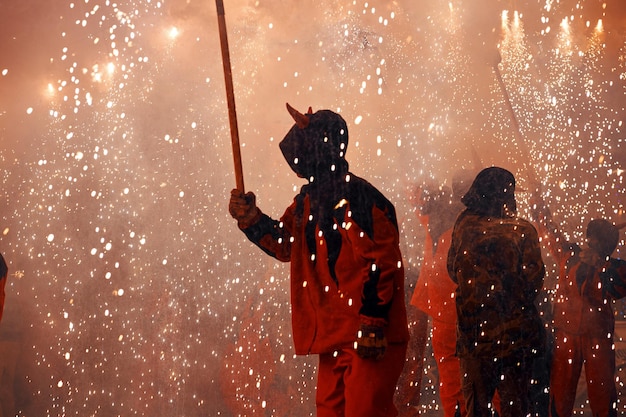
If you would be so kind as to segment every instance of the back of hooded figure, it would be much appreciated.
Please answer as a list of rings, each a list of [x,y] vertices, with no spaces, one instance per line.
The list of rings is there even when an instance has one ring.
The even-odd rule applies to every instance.
[[[514,177],[508,171],[494,167],[481,171],[462,200],[467,208],[458,218],[454,229],[452,246],[448,259],[449,272],[458,285],[456,300],[459,328],[458,354],[463,355],[479,355],[483,353],[497,357],[502,357],[524,345],[539,347],[537,326],[541,327],[534,301],[543,283],[544,270],[536,230],[528,221],[515,216],[516,206],[514,195]],[[520,330],[524,333],[524,340],[520,340]],[[527,332],[520,327],[530,326]]]
[[[458,323],[457,354],[461,359],[463,372],[467,381],[464,388],[470,388],[477,391],[466,393],[465,398],[472,397],[467,406],[469,416],[483,415],[501,378],[510,370],[514,372],[526,372],[530,369],[518,369],[531,366],[530,359],[544,347],[545,334],[539,314],[534,302],[542,287],[545,270],[536,230],[529,222],[516,216],[515,179],[509,171],[494,166],[480,172],[462,200],[467,209],[459,215],[453,230],[452,243],[448,256],[448,271],[451,277],[458,285],[456,293],[456,304]],[[498,387],[502,400],[502,416],[519,415],[527,410],[527,398],[520,402],[522,381],[518,381],[520,386],[509,387],[513,392],[506,392],[504,387]],[[484,368],[472,368],[474,364],[484,362]],[[518,398],[509,401],[508,394]],[[476,398],[480,398],[481,403],[475,403]],[[509,407],[513,400],[515,407]]]

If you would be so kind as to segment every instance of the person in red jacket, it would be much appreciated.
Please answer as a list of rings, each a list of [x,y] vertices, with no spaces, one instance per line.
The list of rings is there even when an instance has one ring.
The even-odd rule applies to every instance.
[[[296,355],[318,354],[319,358],[316,403],[317,417],[385,417],[398,415],[393,400],[396,384],[405,362],[408,330],[404,297],[404,269],[399,244],[399,233],[394,206],[370,183],[350,172],[345,157],[348,141],[348,127],[340,115],[329,110],[301,113],[287,105],[288,110],[296,122],[279,145],[282,153],[292,170],[307,182],[279,220],[272,219],[257,207],[255,194],[232,189],[229,210],[246,236],[266,253],[281,261],[290,262],[291,279],[292,331]]]
[[[555,225],[548,210],[540,199],[534,198],[533,207],[546,245],[559,263],[559,276],[553,308],[554,350],[552,359],[550,389],[550,416],[555,417],[568,417],[572,415],[579,378],[584,363],[590,409],[594,417],[617,416],[617,392],[615,382],[615,360],[614,339],[615,319],[612,305],[614,301],[626,296],[626,261],[610,257],[619,242],[619,227],[604,219],[594,219],[589,222],[586,229],[587,245],[583,247],[567,241]]]

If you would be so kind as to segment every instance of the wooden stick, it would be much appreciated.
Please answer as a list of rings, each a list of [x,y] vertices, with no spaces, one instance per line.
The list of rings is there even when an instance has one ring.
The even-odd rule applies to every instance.
[[[237,189],[245,193],[243,174],[242,163],[236,112],[234,91],[227,34],[226,28],[225,15],[223,0],[216,0],[216,4],[222,56],[223,65],[230,126],[232,147],[235,169],[235,174]]]

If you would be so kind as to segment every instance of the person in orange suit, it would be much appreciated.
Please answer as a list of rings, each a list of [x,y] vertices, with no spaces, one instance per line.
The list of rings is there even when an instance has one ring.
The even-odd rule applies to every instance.
[[[399,230],[394,206],[384,195],[368,182],[350,172],[345,158],[348,142],[348,126],[340,115],[329,110],[309,111],[304,115],[287,104],[288,110],[295,122],[279,146],[288,164],[297,175],[307,181],[280,219],[272,219],[257,207],[255,194],[236,189],[231,191],[229,210],[248,239],[269,255],[283,262],[290,262],[292,332],[296,355],[316,354],[319,358],[316,399],[317,417],[394,417],[398,413],[393,400],[398,379],[403,369],[409,336],[404,295],[404,269],[399,243]]]
[[[424,258],[418,281],[410,304],[432,317],[432,347],[439,375],[439,396],[445,417],[466,416],[466,411],[461,387],[460,360],[456,355],[456,330],[457,320],[454,296],[457,285],[450,279],[447,269],[447,255],[450,247],[452,231],[456,218],[464,207],[460,200],[470,186],[474,176],[471,171],[461,170],[453,176],[452,189],[445,186],[435,190],[418,190],[418,216],[426,231],[424,246]]]
[[[545,245],[555,257],[559,265],[558,283],[553,308],[554,348],[550,376],[550,417],[570,417],[573,411],[578,383],[583,365],[585,370],[589,403],[594,417],[613,417],[617,415],[617,391],[615,381],[615,350],[614,346],[615,316],[613,309],[614,301],[626,297],[626,261],[611,257],[619,242],[619,229],[626,225],[616,225],[604,219],[591,219],[586,228],[587,244],[582,247],[566,240],[553,221],[551,213],[539,196],[534,196],[532,202],[534,216],[538,219],[539,229]]]

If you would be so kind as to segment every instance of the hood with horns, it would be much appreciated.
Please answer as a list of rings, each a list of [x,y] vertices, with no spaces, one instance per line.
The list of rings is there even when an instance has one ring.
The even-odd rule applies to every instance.
[[[310,107],[306,114],[301,114],[287,103],[287,109],[296,122],[289,131],[279,145],[282,153],[292,170],[300,177],[305,178],[311,182],[319,178],[328,178],[346,174],[348,170],[348,164],[345,158],[348,142],[348,132],[346,122],[340,115],[329,110],[320,110],[314,113]]]

